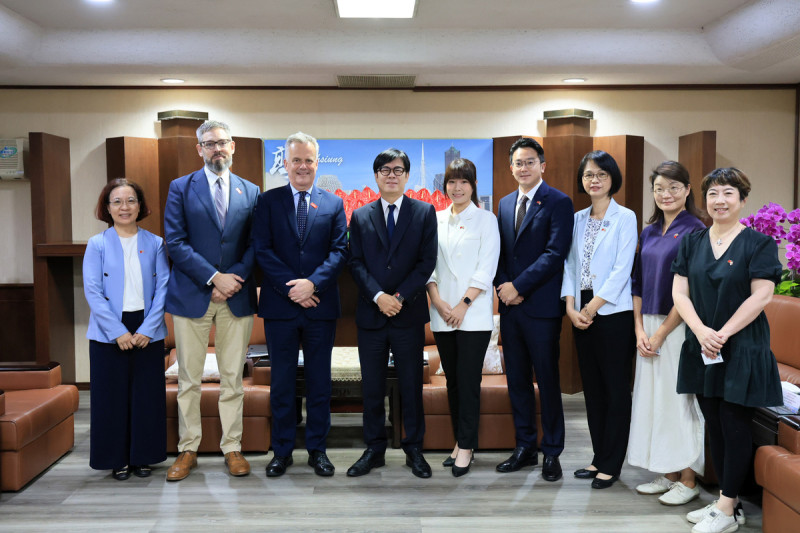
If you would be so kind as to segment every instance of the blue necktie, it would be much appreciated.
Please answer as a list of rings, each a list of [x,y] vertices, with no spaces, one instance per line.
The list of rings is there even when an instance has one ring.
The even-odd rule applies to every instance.
[[[388,207],[389,211],[387,219],[387,230],[389,241],[391,241],[395,227],[395,222],[394,211],[397,205],[391,204]]]
[[[216,180],[216,185],[214,199],[215,206],[219,219],[221,227],[224,229],[226,216],[227,208],[225,204],[225,197],[224,192],[222,188],[223,187],[222,178],[220,177]]]
[[[306,191],[299,191],[299,199],[297,207],[297,226],[299,237],[302,242],[306,228],[308,210],[307,205],[305,198]]]

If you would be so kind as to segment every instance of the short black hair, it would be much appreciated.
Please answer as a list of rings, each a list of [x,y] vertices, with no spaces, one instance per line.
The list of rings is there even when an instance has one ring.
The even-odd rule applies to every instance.
[[[540,163],[545,163],[544,151],[541,145],[534,139],[526,137],[522,137],[513,143],[509,151],[509,162],[513,163],[513,155],[515,151],[521,148],[530,148],[537,152]]]
[[[744,172],[735,167],[725,167],[716,169],[703,178],[701,184],[701,188],[704,199],[710,187],[717,185],[727,185],[735,187],[739,192],[740,196],[740,200],[746,199],[751,189],[751,185],[750,181]]]
[[[139,204],[139,213],[136,220],[137,222],[150,215],[151,212],[147,204],[143,190],[139,184],[124,178],[117,178],[108,182],[103,188],[99,196],[95,211],[96,218],[112,226],[114,223],[113,219],[108,209],[110,195],[116,188],[129,186],[134,190]]]
[[[606,152],[601,150],[596,150],[586,154],[581,161],[577,173],[577,186],[580,193],[587,194],[583,184],[583,176],[585,168],[589,161],[593,161],[600,169],[608,173],[611,178],[611,186],[608,195],[610,197],[621,189],[623,178],[620,170],[616,162],[612,156]]]
[[[373,165],[373,172],[377,174],[380,168],[394,160],[399,158],[403,161],[403,165],[406,173],[409,173],[410,169],[410,161],[407,155],[404,151],[394,148],[389,148],[380,153],[375,159]]]

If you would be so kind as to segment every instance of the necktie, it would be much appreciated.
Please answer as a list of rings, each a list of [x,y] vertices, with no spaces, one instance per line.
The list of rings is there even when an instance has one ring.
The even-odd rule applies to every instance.
[[[297,207],[297,227],[300,240],[302,240],[306,229],[308,209],[306,199],[305,201],[306,191],[299,191],[299,199]]]
[[[394,211],[397,205],[391,204],[388,207],[389,211],[387,219],[387,231],[390,242],[391,241],[395,227],[395,222]]]
[[[215,206],[219,219],[221,227],[224,229],[227,210],[225,203],[225,195],[223,189],[223,184],[222,179],[223,178],[219,177],[216,182],[216,186],[215,190],[214,199]]]
[[[520,202],[520,206],[518,210],[516,219],[515,224],[515,232],[518,232],[521,226],[523,221],[526,214],[527,208],[526,209],[528,198],[527,196],[523,196]]]

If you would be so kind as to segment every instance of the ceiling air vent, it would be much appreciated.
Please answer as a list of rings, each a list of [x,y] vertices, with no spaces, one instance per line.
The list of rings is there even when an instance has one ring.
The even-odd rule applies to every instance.
[[[389,74],[375,74],[373,75],[337,75],[337,80],[339,88],[415,88],[415,75]]]

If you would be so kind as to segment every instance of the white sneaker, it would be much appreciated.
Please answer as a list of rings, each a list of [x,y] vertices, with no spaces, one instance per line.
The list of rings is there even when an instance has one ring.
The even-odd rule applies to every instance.
[[[665,493],[670,490],[670,486],[674,483],[664,476],[658,476],[655,480],[649,483],[638,485],[635,490],[640,494],[648,495],[661,494]]]
[[[739,526],[734,516],[729,516],[717,508],[711,510],[707,517],[692,528],[691,533],[729,533],[737,531]]]
[[[697,524],[705,519],[712,511],[716,509],[715,505],[718,500],[714,500],[712,503],[701,509],[691,512],[686,515],[686,519],[691,523]],[[746,525],[746,519],[744,515],[741,502],[738,502],[734,510],[734,514],[739,525]]]
[[[676,506],[685,504],[699,497],[700,492],[697,487],[691,488],[678,481],[672,484],[670,489],[658,499],[661,504],[672,506]]]

